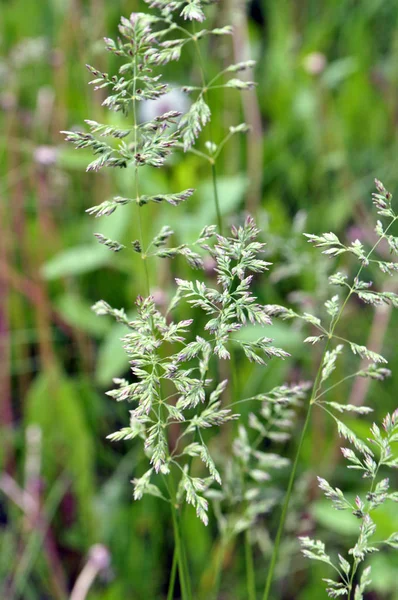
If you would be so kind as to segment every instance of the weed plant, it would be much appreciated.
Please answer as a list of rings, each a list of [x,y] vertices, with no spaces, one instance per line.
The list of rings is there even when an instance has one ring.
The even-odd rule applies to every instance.
[[[96,240],[114,252],[133,252],[142,262],[142,289],[132,318],[121,308],[114,308],[104,299],[94,304],[96,314],[110,316],[129,329],[122,342],[131,367],[131,379],[114,378],[115,388],[107,393],[112,399],[132,403],[129,422],[108,438],[112,441],[135,440],[146,457],[147,469],[133,478],[133,494],[136,501],[150,494],[170,505],[175,550],[168,586],[168,599],[175,597],[177,568],[182,599],[198,597],[192,578],[183,517],[184,505],[192,505],[204,526],[212,519],[217,527],[220,542],[208,596],[219,598],[225,551],[232,539],[244,535],[248,599],[258,598],[257,572],[266,573],[263,600],[270,599],[278,558],[303,447],[315,410],[325,411],[337,426],[338,435],[352,446],[341,449],[350,469],[360,470],[371,485],[364,496],[360,492],[354,501],[320,477],[319,486],[337,510],[350,510],[360,523],[358,540],[346,559],[340,554],[337,561],[326,553],[324,542],[300,535],[304,556],[327,563],[337,574],[337,579],[326,579],[328,596],[360,600],[371,582],[369,566],[361,569],[369,554],[378,551],[381,544],[397,548],[398,533],[392,532],[386,540],[373,540],[377,529],[371,515],[379,506],[398,499],[380,470],[398,466],[394,443],[398,440],[397,411],[385,418],[382,431],[373,423],[370,440],[364,440],[343,421],[347,412],[358,418],[371,412],[369,407],[328,400],[328,393],[351,378],[362,377],[380,381],[389,375],[384,356],[341,334],[340,322],[350,302],[356,299],[369,305],[398,304],[398,297],[391,291],[381,291],[364,277],[367,270],[393,275],[398,269],[396,261],[379,259],[378,247],[387,244],[392,254],[398,253],[398,238],[393,236],[397,219],[390,193],[376,180],[375,208],[381,218],[375,226],[376,240],[369,251],[359,239],[347,245],[332,232],[321,235],[306,234],[307,240],[336,262],[346,253],[360,264],[354,276],[338,271],[330,275],[331,297],[314,314],[275,304],[262,304],[256,296],[256,283],[266,276],[271,264],[264,259],[264,245],[254,219],[247,215],[227,232],[222,219],[222,201],[218,192],[216,161],[231,136],[249,130],[245,122],[231,127],[221,141],[214,141],[211,126],[211,93],[213,89],[253,90],[255,83],[239,78],[239,73],[253,67],[253,60],[230,65],[208,81],[199,46],[205,38],[234,35],[230,26],[198,30],[196,24],[205,21],[204,4],[199,0],[169,2],[149,1],[150,13],[135,13],[121,20],[118,40],[105,39],[107,50],[123,61],[116,76],[89,66],[95,87],[110,92],[102,104],[119,115],[116,126],[88,120],[89,132],[68,131],[65,138],[80,148],[90,148],[95,157],[86,170],[95,172],[103,168],[128,168],[132,171],[131,197],[116,197],[88,210],[95,217],[108,216],[125,204],[135,203],[140,235],[130,248],[99,233]],[[176,207],[194,194],[193,188],[166,194],[155,190],[149,195],[141,191],[141,167],[161,168],[174,150],[199,154],[211,167],[217,225],[208,224],[198,233],[195,244],[171,245],[173,229],[167,225],[148,243],[140,212],[149,204],[167,203]],[[244,331],[251,327],[268,329],[272,318],[301,321],[312,329],[304,343],[321,347],[314,383],[295,381],[247,398],[242,393],[243,383],[234,379],[237,361],[247,360],[267,369],[269,361],[285,360],[290,355],[263,335],[249,340]],[[138,104],[159,99],[170,90],[162,78],[162,67],[178,59],[192,47],[201,73],[201,84],[182,87],[193,99],[185,115],[174,109],[145,122],[139,121]],[[156,306],[148,259],[184,259],[201,275],[175,279],[175,294],[166,308]],[[256,570],[252,534],[284,497],[271,556]],[[294,433],[296,418],[303,411],[293,465],[283,456],[283,447]],[[339,362],[351,363],[348,352],[368,363],[336,380],[334,375]],[[286,492],[278,487],[277,469],[290,469]],[[194,146],[202,131],[208,139],[199,147]],[[240,416],[241,405],[251,407]],[[197,336],[191,334],[193,322]],[[210,273],[202,270],[210,264]]]

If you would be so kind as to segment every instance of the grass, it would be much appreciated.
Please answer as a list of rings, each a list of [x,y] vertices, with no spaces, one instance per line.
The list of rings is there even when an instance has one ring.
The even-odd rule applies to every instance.
[[[125,173],[92,175],[84,172],[89,158],[66,147],[58,131],[104,115],[93,92],[87,85],[86,62],[106,67],[109,60],[97,39],[114,31],[120,14],[129,14],[139,4],[123,1],[62,2],[46,0],[39,2],[0,2],[1,135],[0,140],[0,385],[2,433],[1,466],[24,488],[26,459],[25,429],[30,422],[40,423],[43,434],[40,480],[43,507],[58,493],[59,476],[66,473],[72,483],[51,522],[52,560],[61,563],[61,578],[71,587],[92,544],[99,541],[109,547],[112,563],[111,574],[92,589],[92,600],[117,600],[122,597],[161,599],[167,597],[167,583],[173,560],[169,510],[155,499],[133,504],[130,480],[145,467],[128,442],[111,446],[104,437],[125,422],[125,407],[111,402],[104,394],[113,376],[127,372],[126,359],[117,342],[124,329],[91,316],[90,306],[102,296],[112,305],[129,307],[143,284],[143,275],[121,256],[110,262],[90,237],[94,230],[127,242],[140,236],[133,209],[97,225],[83,211],[109,197],[114,191],[126,195],[130,183]],[[300,220],[308,213],[305,231],[335,231],[343,236],[369,233],[371,183],[376,175],[394,192],[397,183],[395,117],[397,111],[396,76],[398,6],[396,2],[329,0],[324,2],[267,0],[253,4],[248,25],[253,57],[257,59],[258,101],[262,119],[262,185],[256,208],[256,220],[265,226],[269,257],[279,268],[273,280],[258,281],[256,291],[264,303],[284,303],[297,289],[304,290],[305,298],[325,296],[324,264],[315,260],[300,235]],[[198,187],[198,193],[183,207],[175,224],[172,209],[144,210],[142,228],[147,239],[165,223],[172,223],[180,242],[192,241],[201,224],[220,221],[213,204],[211,167],[192,153],[182,162],[176,160],[163,172],[146,171],[141,179],[142,187],[170,190]],[[37,539],[29,537],[20,511],[5,493],[1,493],[0,581],[13,574],[24,599],[53,598],[57,583],[48,579],[48,557],[37,553],[26,574],[20,574],[19,560]],[[266,370],[237,362],[237,378],[246,395],[255,395],[298,373],[303,379],[312,377],[319,361],[316,348],[309,352],[283,323],[274,326],[277,344],[294,354],[295,360]],[[218,190],[223,224],[247,207],[246,143],[236,136],[217,162]],[[190,508],[182,516],[194,590],[205,598],[219,558],[216,531],[201,526]],[[318,598],[323,592],[320,570],[294,566],[296,558],[289,534],[282,546],[277,572],[283,597]],[[299,469],[299,484],[305,488],[305,472],[328,472],[336,455],[334,431],[320,415],[303,444]],[[245,567],[247,549],[241,537],[223,547],[220,596],[233,600],[247,598]],[[322,500],[315,498],[308,524],[323,527],[336,548],[350,544],[352,533],[331,517]],[[382,386],[367,390],[368,402],[376,407],[375,420],[393,410],[396,376]],[[271,547],[260,529],[253,552],[258,595],[264,588]],[[372,334],[370,316],[354,304],[343,321],[364,344]],[[394,559],[378,556],[380,577],[374,576],[376,594],[395,598],[394,579],[389,577]],[[180,260],[159,271],[149,263],[151,281],[168,294],[172,278],[186,269]],[[233,102],[228,110],[215,112],[212,129],[215,138],[225,124],[242,121],[240,102]],[[202,58],[209,78],[232,47],[222,41],[219,58],[215,51]],[[316,76],[305,69],[305,58],[317,51],[326,57],[325,69]],[[373,341],[382,344],[393,372],[398,372],[393,339],[383,336]],[[303,501],[296,491],[286,531],[294,534],[294,518],[303,514]],[[183,58],[177,78],[198,77],[198,65]],[[383,531],[396,521],[396,516],[384,510],[378,515],[378,525]],[[337,460],[335,484],[350,488],[350,482]],[[385,331],[397,328],[397,315],[390,314]],[[274,512],[267,525],[274,537],[278,525]],[[36,148],[50,146],[47,165]],[[221,105],[223,90],[214,91],[212,101]],[[286,446],[286,455],[294,456],[295,442]],[[347,381],[345,394],[359,394]],[[286,475],[280,474],[278,484],[287,486]],[[358,435],[367,425],[358,423]]]

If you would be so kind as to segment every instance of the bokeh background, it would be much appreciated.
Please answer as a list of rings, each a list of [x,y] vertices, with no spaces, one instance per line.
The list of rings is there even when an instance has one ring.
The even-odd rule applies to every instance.
[[[108,219],[94,221],[84,210],[116,194],[128,195],[132,178],[130,173],[84,173],[91,156],[65,145],[60,130],[81,127],[87,117],[104,123],[109,117],[101,106],[101,95],[87,85],[90,78],[85,62],[106,70],[116,66],[104,51],[102,36],[115,36],[119,17],[144,8],[133,0],[0,0],[0,471],[0,598],[32,600],[66,599],[88,558],[100,573],[88,596],[91,600],[158,599],[164,597],[173,548],[168,512],[154,497],[133,504],[130,480],[142,466],[142,456],[133,443],[112,444],[104,438],[128,421],[128,406],[115,404],[105,393],[115,377],[128,373],[128,364],[120,343],[123,327],[95,316],[89,307],[100,298],[129,312],[140,289],[142,273],[131,258],[115,256],[97,244],[92,234],[97,231],[126,243],[137,237],[134,217],[128,205]],[[310,309],[327,296],[327,264],[308,248],[301,232],[337,231],[344,238],[372,240],[375,219],[371,203],[374,176],[380,178],[393,193],[397,186],[398,52],[398,1],[389,0],[258,0],[245,5],[242,0],[222,0],[212,17],[218,26],[234,23],[235,40],[220,38],[204,49],[206,67],[210,75],[228,63],[255,57],[256,93],[220,92],[213,96],[213,129],[216,140],[228,126],[246,120],[254,127],[247,140],[236,136],[223,154],[219,172],[223,215],[231,223],[249,210],[261,225],[274,268],[256,288],[263,302],[298,302]],[[307,483],[316,472],[332,478],[335,486],[355,486],[341,466],[333,426],[318,415],[303,452],[301,474],[289,529],[294,533],[304,514],[333,546],[350,547],[357,526],[342,513],[334,513]],[[166,192],[195,186],[197,193],[178,210],[155,206],[143,212],[147,238],[165,222],[172,226],[179,242],[192,241],[202,225],[215,220],[209,169],[196,155],[176,155],[165,169],[145,171],[144,187]],[[384,352],[395,375],[386,384],[368,387],[365,380],[341,390],[352,402],[366,402],[375,407],[375,420],[397,407],[398,357],[396,350],[397,316],[388,309],[373,311],[354,303],[345,318],[354,339]],[[274,338],[295,358],[267,369],[238,364],[246,394],[263,391],[286,380],[312,378],[318,350],[303,346],[304,331],[280,323],[274,327]],[[322,565],[308,571],[293,541],[286,542],[280,571],[280,598],[306,600],[326,597],[320,578],[328,575]],[[216,544],[216,530],[205,527],[187,510],[184,526],[198,598],[209,598],[209,571]],[[373,557],[374,585],[370,600],[397,600],[398,557],[388,553]],[[221,599],[245,598],[244,563],[239,539],[227,552]],[[190,270],[181,261],[152,265],[153,291],[160,304],[170,295],[174,276]],[[188,56],[165,70],[165,80],[188,85],[198,78],[197,64]],[[390,508],[378,513],[378,527],[387,534],[398,530],[398,512]],[[255,550],[258,582],[265,582],[267,543]],[[366,435],[366,421],[351,426]],[[273,515],[263,527],[275,532]],[[398,281],[392,278],[386,284],[397,291]]]

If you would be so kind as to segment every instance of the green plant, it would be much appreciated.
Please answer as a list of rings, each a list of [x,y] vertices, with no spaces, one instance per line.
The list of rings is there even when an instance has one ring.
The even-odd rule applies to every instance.
[[[202,129],[210,121],[211,111],[205,100],[209,90],[224,87],[244,90],[252,88],[254,84],[233,78],[220,85],[218,80],[226,74],[236,73],[253,66],[252,60],[227,67],[206,84],[202,65],[202,87],[184,86],[184,92],[198,94],[185,115],[173,110],[145,122],[139,122],[137,107],[139,102],[160,99],[169,89],[160,81],[161,75],[153,75],[153,69],[179,59],[184,46],[193,41],[200,57],[198,41],[207,36],[232,34],[231,27],[191,32],[173,19],[176,9],[185,20],[202,22],[204,18],[201,2],[149,2],[150,6],[159,9],[160,16],[135,13],[128,19],[122,18],[119,29],[124,40],[105,39],[108,50],[125,61],[115,77],[89,66],[96,89],[112,88],[103,105],[126,118],[131,114],[133,123],[122,122],[116,127],[88,120],[90,132],[66,132],[66,139],[78,148],[89,148],[98,158],[89,164],[87,171],[98,171],[104,167],[125,168],[132,165],[134,169],[135,190],[132,198],[118,197],[87,210],[97,217],[112,214],[118,206],[130,203],[137,204],[140,238],[132,243],[133,250],[141,256],[144,266],[147,298],[137,298],[137,317],[131,321],[122,309],[114,310],[103,300],[93,307],[97,314],[109,314],[132,330],[124,339],[126,351],[131,360],[133,374],[138,381],[115,380],[119,387],[108,394],[116,399],[138,402],[131,414],[130,426],[110,436],[112,440],[142,438],[152,467],[144,475],[134,480],[134,496],[137,500],[147,493],[166,499],[171,506],[181,587],[185,598],[191,595],[189,577],[178,521],[179,506],[183,498],[195,507],[199,517],[207,524],[207,501],[202,494],[211,481],[222,482],[200,430],[238,418],[229,409],[220,408],[220,398],[228,382],[220,380],[209,396],[208,404],[201,410],[212,382],[208,375],[209,363],[213,353],[220,359],[230,359],[229,345],[231,334],[249,322],[265,325],[271,322],[250,291],[251,273],[262,273],[268,264],[257,257],[263,246],[255,240],[259,232],[250,218],[243,227],[233,228],[233,238],[218,237],[212,248],[207,242],[215,235],[215,226],[205,226],[196,243],[197,247],[208,252],[214,261],[222,290],[208,288],[203,282],[177,281],[177,293],[169,310],[176,307],[184,296],[191,306],[201,308],[210,318],[204,326],[204,337],[199,336],[193,341],[186,340],[192,318],[170,323],[157,308],[150,294],[150,277],[146,260],[151,256],[170,258],[181,254],[194,269],[204,266],[201,255],[184,244],[170,248],[167,243],[174,232],[166,225],[146,247],[140,209],[149,203],[167,202],[176,206],[191,196],[194,190],[190,188],[175,194],[143,195],[140,190],[139,170],[142,166],[161,167],[174,147],[189,151]],[[235,133],[248,131],[246,124],[231,128],[218,146],[211,140],[205,144],[207,152],[194,151],[208,160],[212,167],[214,197],[220,234],[222,230],[215,165],[222,148]],[[288,354],[271,345],[271,340],[263,337],[254,342],[237,342],[249,360],[264,364],[263,356],[284,358]],[[150,481],[153,472],[168,476],[172,467],[179,469],[179,484],[175,491],[174,475],[165,480],[166,493]],[[190,469],[196,455],[207,465],[210,475],[208,479],[191,476]],[[101,234],[95,234],[98,241],[114,252],[125,250],[124,245]],[[171,425],[187,426],[170,450],[167,432]],[[188,433],[195,439],[181,449],[179,443]],[[174,583],[172,576],[170,588],[171,595]],[[176,33],[185,36],[176,39]]]
[[[347,596],[348,600],[363,600],[366,589],[371,582],[370,576],[371,570],[370,566],[363,569],[358,584],[354,586],[354,582],[360,566],[366,559],[369,554],[379,551],[379,546],[384,544],[394,549],[398,549],[398,532],[392,533],[387,539],[379,541],[374,539],[377,529],[371,515],[378,508],[388,501],[398,502],[398,493],[389,491],[389,478],[380,478],[380,471],[383,467],[398,468],[398,457],[394,449],[394,445],[398,440],[398,410],[391,415],[387,415],[383,422],[384,432],[374,423],[371,429],[371,437],[364,442],[357,437],[345,436],[354,445],[356,452],[350,448],[341,448],[344,457],[349,463],[347,468],[362,472],[362,477],[369,480],[369,488],[364,498],[357,494],[354,503],[348,499],[339,488],[334,488],[323,478],[318,478],[320,488],[336,510],[350,510],[360,521],[359,534],[357,542],[350,550],[347,559],[339,555],[337,564],[325,551],[325,544],[319,540],[314,540],[308,537],[300,537],[303,554],[308,558],[324,562],[333,568],[338,573],[338,580],[324,579],[328,586],[327,593],[332,598]]]
[[[259,232],[250,216],[241,227],[232,227],[232,237],[224,237],[217,183],[216,162],[224,146],[234,134],[247,131],[246,123],[231,128],[219,144],[214,143],[212,132],[202,151],[192,146],[211,119],[208,92],[219,88],[252,89],[255,84],[233,77],[220,85],[219,78],[253,67],[252,60],[231,65],[206,82],[199,41],[209,35],[225,35],[233,33],[229,27],[197,31],[180,26],[175,10],[186,20],[203,22],[204,14],[201,3],[196,0],[189,2],[150,2],[150,7],[159,9],[159,15],[135,13],[128,19],[122,18],[119,29],[124,40],[106,39],[107,50],[125,61],[115,77],[89,66],[96,88],[110,88],[111,92],[102,104],[122,116],[116,126],[87,121],[91,132],[66,132],[66,139],[80,148],[89,148],[97,157],[88,167],[87,171],[97,171],[105,167],[134,169],[134,192],[130,198],[118,196],[87,211],[97,217],[112,214],[121,204],[136,203],[140,238],[132,242],[132,248],[143,260],[146,286],[136,303],[136,315],[130,319],[122,309],[114,309],[104,300],[93,306],[96,314],[112,316],[131,330],[122,338],[135,381],[116,379],[117,388],[107,393],[116,400],[134,402],[129,425],[108,436],[113,441],[140,438],[151,468],[134,480],[134,496],[138,501],[147,493],[170,503],[175,537],[175,554],[168,595],[172,598],[177,563],[183,599],[192,597],[190,576],[181,526],[181,508],[184,502],[193,505],[199,518],[208,524],[208,497],[214,500],[224,544],[230,536],[250,529],[258,516],[271,508],[277,500],[271,496],[255,503],[255,497],[264,493],[260,485],[258,490],[247,480],[262,483],[268,479],[265,468],[286,466],[286,461],[277,455],[264,453],[257,448],[266,441],[286,440],[293,416],[292,410],[305,395],[308,384],[279,387],[267,394],[233,401],[223,407],[222,398],[228,382],[219,377],[219,361],[234,360],[235,350],[252,362],[263,365],[268,357],[286,358],[289,354],[273,345],[270,338],[260,337],[253,341],[244,341],[234,334],[249,323],[266,327],[274,316],[285,319],[298,318],[314,327],[318,332],[304,340],[311,345],[326,341],[310,398],[296,456],[292,467],[267,579],[264,600],[268,599],[288,508],[302,447],[314,405],[337,412],[367,413],[369,409],[325,401],[322,396],[329,390],[324,387],[346,345],[354,354],[377,363],[352,375],[381,379],[387,371],[377,364],[386,362],[382,356],[334,333],[348,301],[353,294],[370,304],[398,303],[396,294],[371,290],[369,283],[359,279],[363,269],[374,261],[382,272],[391,274],[396,268],[396,263],[371,258],[379,243],[385,239],[393,251],[398,251],[397,239],[388,233],[397,218],[391,207],[391,196],[379,182],[375,203],[380,214],[391,219],[385,231],[379,221],[376,230],[379,239],[368,254],[359,240],[346,247],[333,232],[320,236],[308,235],[309,242],[324,248],[324,253],[333,257],[350,252],[362,264],[352,283],[340,271],[329,278],[331,284],[349,288],[342,303],[336,294],[324,304],[330,321],[325,325],[319,317],[276,305],[261,305],[253,293],[253,274],[263,274],[270,265],[258,256],[265,248],[257,239]],[[200,233],[194,245],[181,244],[169,247],[172,229],[165,225],[149,244],[145,242],[140,210],[147,204],[166,202],[176,207],[194,193],[193,187],[171,194],[142,194],[140,183],[140,167],[162,167],[174,148],[194,152],[211,164],[218,228],[208,224]],[[242,485],[240,492],[228,498],[230,505],[244,516],[227,531],[220,506],[229,494],[226,486],[219,495],[212,486],[221,483],[221,476],[209,446],[210,436],[206,430],[239,419],[232,409],[236,404],[261,400],[264,423],[253,413],[249,418],[249,426],[258,433],[256,438],[249,437],[244,426],[240,426],[234,445],[235,464],[228,468]],[[184,46],[194,43],[199,58],[202,86],[184,86],[184,92],[197,95],[185,115],[174,109],[145,122],[138,121],[138,102],[160,99],[169,89],[152,70],[180,58]],[[148,257],[171,258],[182,255],[193,268],[202,268],[204,252],[213,260],[218,285],[212,287],[202,280],[176,280],[177,291],[165,315],[161,313],[150,294],[151,284],[147,261]],[[252,600],[257,596],[249,538],[246,534],[248,594]],[[125,249],[124,244],[96,233],[97,240],[115,253]],[[356,435],[334,415],[340,435],[358,444]],[[192,318],[170,321],[172,311],[185,312],[184,299],[192,311]],[[192,340],[189,329],[195,318],[200,325],[201,333]],[[207,466],[208,474],[197,476],[197,457]],[[177,429],[178,436],[172,442],[171,429]],[[219,578],[218,570],[215,588],[217,594]]]
[[[360,264],[359,269],[351,282],[346,274],[338,272],[330,276],[329,281],[332,286],[338,286],[348,291],[341,301],[337,293],[324,303],[329,322],[325,324],[322,319],[309,313],[299,314],[292,310],[277,306],[269,306],[268,314],[279,316],[284,319],[299,318],[312,325],[318,333],[306,338],[305,342],[312,344],[325,343],[315,379],[290,477],[287,491],[283,505],[263,598],[267,600],[269,596],[279,549],[294,483],[300,458],[300,454],[310,421],[313,407],[317,406],[330,414],[337,425],[339,435],[353,443],[357,450],[366,453],[368,450],[357,437],[355,433],[342,422],[336,415],[345,413],[366,414],[373,410],[367,407],[326,401],[324,397],[328,391],[345,382],[348,378],[363,377],[379,380],[383,380],[390,372],[381,365],[387,362],[384,357],[362,345],[349,340],[336,333],[336,328],[351,297],[356,296],[365,303],[375,306],[386,304],[398,307],[398,295],[389,291],[377,291],[371,282],[360,278],[364,269],[375,265],[382,273],[391,275],[398,270],[398,263],[379,259],[374,253],[382,241],[386,243],[391,253],[398,254],[398,238],[389,232],[398,219],[392,205],[392,196],[380,181],[376,180],[377,192],[373,194],[373,201],[378,214],[388,220],[386,228],[379,219],[375,228],[377,239],[368,252],[358,238],[348,246],[342,243],[334,233],[326,233],[320,236],[305,234],[309,242],[323,249],[322,253],[330,257],[336,257],[348,253],[353,255]],[[352,373],[329,387],[325,387],[325,382],[329,379],[336,367],[337,360],[345,350],[372,362],[368,367]],[[356,565],[352,571],[355,576]],[[349,594],[352,586],[352,581],[349,590]]]

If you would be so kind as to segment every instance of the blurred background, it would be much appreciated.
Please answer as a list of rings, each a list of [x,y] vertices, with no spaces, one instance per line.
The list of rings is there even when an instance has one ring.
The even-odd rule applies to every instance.
[[[94,240],[94,231],[126,243],[136,238],[136,223],[127,205],[107,219],[94,221],[84,210],[116,194],[129,195],[131,173],[85,173],[91,155],[65,145],[60,130],[82,127],[86,118],[106,123],[109,117],[101,106],[101,92],[93,92],[85,62],[107,71],[117,65],[104,49],[102,36],[115,37],[120,16],[146,8],[134,0],[0,0],[0,474],[0,598],[42,600],[67,598],[84,567],[88,578],[98,576],[87,597],[93,600],[158,599],[165,597],[173,547],[168,511],[153,497],[133,504],[131,480],[143,459],[134,443],[110,444],[105,436],[128,422],[128,408],[104,395],[115,377],[128,374],[128,363],[120,342],[124,327],[94,316],[89,307],[100,298],[129,312],[140,289],[142,273],[133,259],[111,254]],[[256,60],[257,93],[216,92],[212,98],[214,138],[221,139],[225,129],[244,120],[254,127],[247,140],[236,135],[224,152],[219,169],[223,216],[232,223],[249,210],[263,229],[269,259],[276,265],[256,289],[263,303],[298,301],[308,309],[328,296],[326,263],[308,248],[301,232],[335,231],[345,239],[372,240],[375,219],[371,203],[374,176],[394,193],[397,185],[398,51],[398,1],[392,0],[259,0],[245,4],[240,0],[223,0],[211,15],[214,27],[233,23],[236,37],[218,38],[203,50],[209,75],[224,65],[251,57]],[[198,193],[177,209],[156,206],[144,212],[146,237],[168,222],[180,243],[192,241],[202,225],[215,221],[209,168],[197,155],[175,155],[166,168],[145,170],[143,187],[165,193],[194,186]],[[386,383],[368,388],[365,380],[343,390],[352,402],[366,402],[376,408],[375,420],[397,407],[398,358],[395,335],[398,319],[389,309],[373,311],[354,303],[346,314],[354,339],[386,354],[395,375]],[[273,338],[295,358],[265,369],[242,363],[239,374],[248,393],[259,393],[285,380],[312,378],[318,352],[302,345],[306,333],[282,323],[274,326]],[[307,489],[305,469],[331,476],[335,485],[351,486],[340,466],[333,427],[318,416],[303,452],[303,471],[292,517],[303,513],[301,490]],[[322,566],[305,571],[304,561],[287,545],[280,586],[282,599],[326,598],[320,578],[328,575]],[[209,598],[207,567],[214,548],[215,530],[204,528],[189,510],[185,525],[194,578],[200,598]],[[316,497],[309,518],[331,544],[350,547],[357,526]],[[374,557],[374,588],[368,599],[397,600],[398,556],[389,553]],[[235,544],[227,554],[221,599],[245,598],[244,565],[241,548]],[[170,297],[173,277],[190,269],[181,262],[152,264],[153,291],[160,304]],[[198,68],[191,56],[165,69],[164,80],[187,86],[198,79]],[[387,534],[398,530],[398,511],[382,509],[376,524]],[[264,545],[256,557],[259,583],[265,580]],[[353,424],[358,432],[366,435],[366,423]],[[397,278],[386,283],[397,292]],[[267,524],[273,536],[276,521]],[[174,97],[172,109],[183,99]]]

